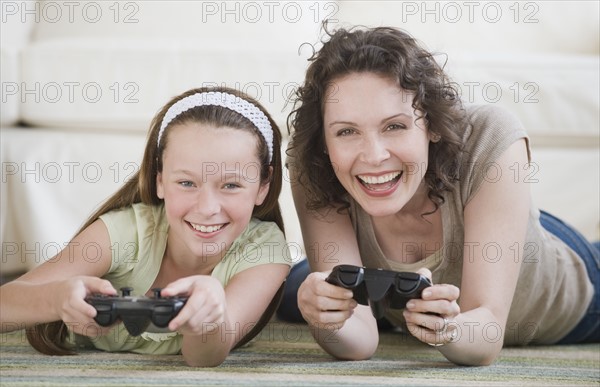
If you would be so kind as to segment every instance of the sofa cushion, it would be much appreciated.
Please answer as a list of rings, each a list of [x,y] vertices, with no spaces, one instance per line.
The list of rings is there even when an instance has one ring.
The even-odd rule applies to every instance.
[[[145,130],[151,118],[169,98],[191,88],[207,85],[224,85],[246,92],[259,100],[283,127],[291,106],[285,102],[303,79],[307,55],[298,51],[304,42],[313,40],[318,34],[320,19],[314,4],[301,2],[193,2],[186,1],[100,2],[87,1],[72,3],[41,1],[38,12],[56,15],[40,19],[34,32],[34,40],[23,53],[23,90],[29,90],[24,95],[23,120],[30,125],[82,130],[89,129],[120,129]]]
[[[27,9],[34,10],[36,1],[30,0],[15,2],[4,1],[0,3],[2,19],[0,27],[0,73],[2,100],[0,106],[0,125],[5,126],[15,125],[20,119],[21,90],[20,59],[20,50],[30,42],[33,29],[36,25],[36,18],[34,14],[28,16],[24,13]]]
[[[199,49],[194,41],[144,40],[123,40],[96,38],[65,39],[33,43],[23,53],[23,80],[25,87],[35,91],[25,95],[22,113],[25,122],[32,125],[81,130],[90,129],[129,129],[146,131],[151,119],[167,100],[190,88],[214,85],[224,85],[246,92],[264,105],[284,131],[285,118],[289,109],[286,105],[287,94],[293,92],[302,78],[305,65],[292,46],[287,52],[276,52],[249,48],[237,50],[218,49],[210,50]]]
[[[571,142],[583,143],[598,136],[600,96],[597,89],[600,82],[600,57],[592,55],[573,55],[567,56],[547,54],[496,55],[492,54],[463,54],[448,57],[446,69],[460,92],[463,100],[467,103],[486,104],[497,104],[506,108],[519,118],[530,135],[543,141],[568,137]]]

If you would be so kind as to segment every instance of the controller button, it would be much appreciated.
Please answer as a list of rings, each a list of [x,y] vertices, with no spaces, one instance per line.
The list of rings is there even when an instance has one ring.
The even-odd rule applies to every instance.
[[[130,296],[130,295],[133,290],[133,288],[131,287],[123,287],[119,289],[122,291],[122,295],[123,297],[127,297]]]
[[[159,305],[154,308],[154,313],[157,314],[169,314],[173,312],[173,307],[169,305]]]
[[[353,287],[356,286],[359,279],[359,273],[361,269],[360,267],[344,266],[339,268],[338,277],[339,279],[344,285]]]
[[[162,288],[153,288],[152,290],[154,294],[154,298],[161,298],[161,292]]]
[[[96,309],[98,313],[105,312],[109,312],[112,310],[112,306],[111,305],[107,305],[101,304],[96,306],[95,305],[95,310]]]

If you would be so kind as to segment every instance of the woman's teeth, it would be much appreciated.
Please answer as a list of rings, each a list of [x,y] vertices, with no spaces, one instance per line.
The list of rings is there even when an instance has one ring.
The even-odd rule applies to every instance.
[[[401,174],[401,172],[393,172],[391,173],[390,173],[378,176],[364,176],[358,175],[359,180],[366,184],[372,185],[375,184],[383,184],[397,179]]]

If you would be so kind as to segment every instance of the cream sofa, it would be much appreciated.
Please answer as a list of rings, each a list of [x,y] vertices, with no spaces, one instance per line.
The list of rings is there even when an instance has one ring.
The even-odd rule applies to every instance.
[[[2,253],[1,274],[24,271],[52,257],[69,239],[93,209],[120,186],[139,166],[150,119],[168,98],[195,86],[224,84],[250,93],[269,109],[285,134],[290,94],[302,80],[308,59],[321,34],[321,20],[328,18],[331,25],[392,25],[406,29],[433,51],[447,53],[447,68],[468,103],[494,103],[508,107],[521,118],[532,138],[534,168],[527,171],[516,165],[514,177],[530,180],[536,204],[570,221],[591,239],[598,239],[599,211],[599,11],[597,2],[480,2],[337,1],[285,2],[141,1],[115,2],[91,1],[2,1],[1,81],[2,85],[1,126],[1,231]],[[301,259],[304,249],[287,183],[281,199],[293,259]]]

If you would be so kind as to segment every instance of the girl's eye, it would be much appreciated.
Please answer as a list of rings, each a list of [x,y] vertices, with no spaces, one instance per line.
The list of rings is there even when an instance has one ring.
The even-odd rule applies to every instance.
[[[233,189],[240,188],[240,185],[236,183],[226,183],[225,185],[224,183],[224,188],[229,190]]]
[[[186,188],[192,187],[194,186],[193,182],[189,181],[182,181],[178,182],[179,185]]]

